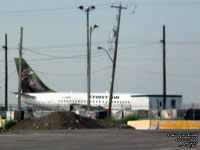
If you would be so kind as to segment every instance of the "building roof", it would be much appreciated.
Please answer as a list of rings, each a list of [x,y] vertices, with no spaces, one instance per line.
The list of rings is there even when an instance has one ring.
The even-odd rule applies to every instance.
[[[141,94],[143,95],[131,95],[131,97],[163,97],[163,95],[154,95],[148,94],[150,95],[146,94]],[[183,96],[181,95],[166,95],[166,97],[177,97],[181,98]]]

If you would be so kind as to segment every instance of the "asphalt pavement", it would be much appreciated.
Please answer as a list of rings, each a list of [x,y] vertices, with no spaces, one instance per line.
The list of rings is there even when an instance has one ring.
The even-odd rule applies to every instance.
[[[200,149],[200,145],[198,142],[198,138],[200,135],[200,130],[151,130],[141,131],[130,129],[85,129],[77,130],[65,130],[43,131],[23,131],[1,132],[0,135],[0,150],[69,150],[117,150],[141,150],[145,149],[152,150],[161,150],[188,149],[190,145],[190,147],[195,147],[192,149]]]

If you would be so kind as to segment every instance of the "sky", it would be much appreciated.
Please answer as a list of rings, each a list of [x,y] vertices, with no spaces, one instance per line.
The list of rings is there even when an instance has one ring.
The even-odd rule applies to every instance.
[[[18,91],[18,78],[13,58],[18,57],[18,46],[20,38],[20,29],[22,26],[24,30],[23,39],[23,57],[35,71],[47,86],[56,91],[61,92],[87,92],[87,51],[86,16],[85,12],[77,8],[81,5],[86,6],[95,5],[96,9],[90,12],[90,26],[96,25],[100,26],[92,32],[92,56],[91,92],[102,92],[109,91],[110,87],[110,80],[112,68],[112,63],[104,50],[98,50],[97,47],[100,46],[108,50],[112,57],[114,45],[113,42],[112,29],[117,25],[116,17],[118,10],[109,6],[113,5],[119,5],[119,0],[58,0],[22,0],[18,1],[12,0],[0,0],[0,15],[1,19],[0,30],[0,45],[3,46],[5,42],[4,36],[7,32],[8,38],[8,76],[9,74],[8,96],[9,104],[13,104],[17,103],[17,99],[12,92]],[[121,0],[121,5],[128,8],[122,10],[119,38],[119,44],[117,60],[116,75],[114,87],[114,92],[127,93],[154,94],[162,94],[162,51],[162,29],[164,24],[166,28],[166,53],[167,87],[167,94],[183,95],[183,103],[199,103],[200,97],[199,91],[200,83],[200,22],[199,18],[200,10],[200,0],[194,0]],[[4,104],[4,81],[5,77],[4,72],[5,56],[4,49],[0,49],[0,104]]]

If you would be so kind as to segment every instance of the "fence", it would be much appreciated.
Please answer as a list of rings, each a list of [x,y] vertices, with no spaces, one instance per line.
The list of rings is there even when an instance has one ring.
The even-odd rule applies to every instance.
[[[123,118],[129,115],[135,114],[136,115],[140,118],[138,119],[161,119],[168,120],[166,119],[177,120],[181,120],[185,119],[192,120],[200,120],[200,103],[190,103],[186,104],[183,104],[181,109],[180,110],[172,109],[165,110],[155,109],[150,109],[146,106],[141,106],[129,108],[124,108],[123,106],[119,108],[112,111],[112,116],[117,119]],[[24,117],[26,118],[30,116],[30,114],[34,114],[34,115],[39,117],[44,116],[52,112],[52,111],[52,110],[23,104],[22,106],[22,110],[24,110]],[[13,111],[17,110],[17,104],[10,104],[8,108],[9,111]],[[3,105],[0,105],[0,113],[3,118],[5,118],[6,114]],[[57,108],[53,110],[54,111],[63,111],[64,109],[60,107],[57,107]],[[80,107],[78,107],[74,109],[78,109]],[[188,118],[185,116],[188,115]],[[139,109],[142,108],[144,109]]]

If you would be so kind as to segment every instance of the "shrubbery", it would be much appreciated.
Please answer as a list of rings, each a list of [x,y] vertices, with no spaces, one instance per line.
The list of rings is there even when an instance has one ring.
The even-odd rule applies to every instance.
[[[18,121],[16,120],[6,120],[5,123],[5,129],[9,129],[10,128],[16,124],[17,124]]]
[[[127,124],[128,121],[138,120],[138,116],[136,115],[130,115],[128,116],[124,119],[116,120],[112,118],[109,119],[109,118],[104,119],[105,122],[109,122],[115,124]]]

